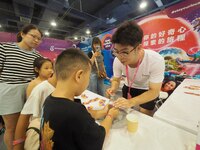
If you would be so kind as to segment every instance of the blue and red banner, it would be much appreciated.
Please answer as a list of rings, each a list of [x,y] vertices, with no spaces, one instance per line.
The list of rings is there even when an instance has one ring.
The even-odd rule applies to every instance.
[[[136,20],[143,30],[144,34],[143,42],[142,42],[144,49],[150,49],[155,51],[159,53],[164,57],[166,65],[166,69],[165,74],[166,78],[172,78],[176,79],[176,78],[181,80],[185,78],[200,78],[200,4],[199,0],[186,0],[161,11],[137,20]],[[100,37],[105,50],[105,54],[110,56],[110,49],[112,46],[111,39],[112,35],[116,29],[111,30],[98,36]],[[107,69],[111,69],[106,72],[112,72],[112,65],[113,57],[108,57],[109,60],[105,60],[108,62]]]

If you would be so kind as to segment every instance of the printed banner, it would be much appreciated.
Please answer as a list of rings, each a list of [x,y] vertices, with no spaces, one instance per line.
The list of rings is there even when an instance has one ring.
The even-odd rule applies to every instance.
[[[71,47],[77,47],[77,44],[80,42],[75,42],[68,40],[61,40],[50,38],[43,38],[42,42],[41,43],[37,49],[42,55],[42,56],[47,57],[52,60],[54,61],[59,54],[64,50]],[[0,42],[16,42],[16,34],[14,33],[0,32]]]
[[[170,91],[174,90],[177,86],[181,82],[186,78],[196,78],[200,79],[200,4],[199,0],[185,0],[159,12],[153,14],[140,19],[136,20],[143,30],[144,32],[143,42],[142,42],[144,49],[150,49],[155,51],[159,53],[164,57],[165,61],[166,68],[165,73],[165,79],[162,86],[167,88],[167,84],[163,85],[169,81],[174,81],[168,83],[168,85],[172,84],[172,89]],[[112,56],[110,51],[112,46],[111,39],[112,35],[116,29],[107,32],[100,35],[99,36],[102,42],[106,53],[104,54],[107,55]],[[109,60],[105,60],[109,63],[107,72],[111,72],[110,76],[112,76],[112,69],[113,57],[108,57]]]

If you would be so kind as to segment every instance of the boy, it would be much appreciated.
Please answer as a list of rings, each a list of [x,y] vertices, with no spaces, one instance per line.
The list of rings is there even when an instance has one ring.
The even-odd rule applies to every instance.
[[[57,58],[55,66],[55,70],[57,79],[57,84],[55,90],[46,100],[44,104],[43,117],[41,122],[42,126],[41,137],[41,149],[67,149],[74,150],[78,149],[97,150],[101,150],[104,142],[105,134],[108,134],[110,128],[112,124],[113,119],[117,116],[118,110],[114,108],[110,109],[105,119],[101,122],[101,126],[98,125],[78,99],[74,99],[74,96],[80,95],[87,87],[89,82],[89,78],[91,70],[91,64],[89,58],[81,51],[77,49],[70,48],[60,54]]]

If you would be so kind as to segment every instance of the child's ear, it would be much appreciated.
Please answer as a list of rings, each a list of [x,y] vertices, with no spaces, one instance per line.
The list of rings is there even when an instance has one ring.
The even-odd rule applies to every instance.
[[[75,78],[77,82],[81,82],[80,81],[83,75],[83,70],[78,70],[75,75]]]
[[[39,69],[36,67],[34,68],[35,72],[39,73]]]

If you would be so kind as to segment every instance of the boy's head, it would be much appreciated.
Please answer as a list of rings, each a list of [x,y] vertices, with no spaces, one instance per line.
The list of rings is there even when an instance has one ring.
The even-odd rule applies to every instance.
[[[76,92],[75,95],[80,95],[87,87],[89,83],[89,79],[91,70],[91,64],[90,60],[81,50],[74,48],[69,48],[64,51],[57,57],[55,65],[55,69],[56,77],[58,82],[60,81],[64,83],[65,81],[70,80],[73,84],[73,86],[75,86],[79,87]]]

